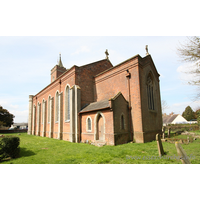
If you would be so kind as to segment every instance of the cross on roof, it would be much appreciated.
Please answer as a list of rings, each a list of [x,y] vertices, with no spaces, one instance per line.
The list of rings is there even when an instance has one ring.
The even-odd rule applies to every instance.
[[[108,57],[109,54],[107,48],[105,52],[106,56],[106,59],[110,59]]]

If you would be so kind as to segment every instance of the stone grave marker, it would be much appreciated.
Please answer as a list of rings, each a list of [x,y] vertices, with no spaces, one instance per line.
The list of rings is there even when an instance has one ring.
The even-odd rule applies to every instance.
[[[179,156],[182,163],[183,164],[191,164],[188,157],[182,147],[178,142],[175,142],[175,145],[177,150],[178,156]]]
[[[164,155],[165,154],[163,149],[162,142],[160,136],[160,134],[156,134],[156,137],[158,149],[159,155],[160,157]]]
[[[170,138],[171,127],[170,129],[169,127],[168,132],[168,138]]]

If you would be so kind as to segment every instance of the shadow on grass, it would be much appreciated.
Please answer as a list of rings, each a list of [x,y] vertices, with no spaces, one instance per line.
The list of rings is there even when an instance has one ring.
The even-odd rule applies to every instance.
[[[20,148],[20,153],[19,157],[14,158],[8,157],[7,157],[0,161],[0,163],[5,162],[3,161],[8,161],[14,159],[25,157],[32,156],[33,155],[37,155],[32,151],[28,150],[25,148]]]
[[[36,155],[33,151],[29,150],[26,149],[28,148],[21,148],[20,146],[20,157],[26,157],[34,155]]]

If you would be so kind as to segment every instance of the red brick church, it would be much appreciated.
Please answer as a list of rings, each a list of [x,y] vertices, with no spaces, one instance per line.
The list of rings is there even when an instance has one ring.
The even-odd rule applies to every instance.
[[[51,83],[46,87],[35,95],[29,95],[29,111],[28,134],[64,140],[77,143],[86,141],[99,142],[104,142],[109,145],[116,145],[125,143],[135,140],[138,144],[155,140],[155,135],[162,132],[162,119],[159,80],[159,75],[152,59],[147,50],[146,56],[142,58],[140,55],[136,55],[115,66],[113,66],[108,57],[108,53],[106,49],[106,59],[81,66],[73,66],[67,69],[63,66],[60,55],[58,64],[51,70]]]

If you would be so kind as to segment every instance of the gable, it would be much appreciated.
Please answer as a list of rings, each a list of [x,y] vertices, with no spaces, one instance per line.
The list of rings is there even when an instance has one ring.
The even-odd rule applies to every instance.
[[[152,72],[155,78],[158,79],[159,79],[160,74],[158,72],[153,61],[152,57],[149,55],[145,57],[144,57],[141,64],[143,64],[139,66],[143,68],[149,67],[151,72]]]
[[[180,123],[188,123],[188,122],[185,118],[180,115],[176,115],[178,116],[172,121],[173,124]]]

